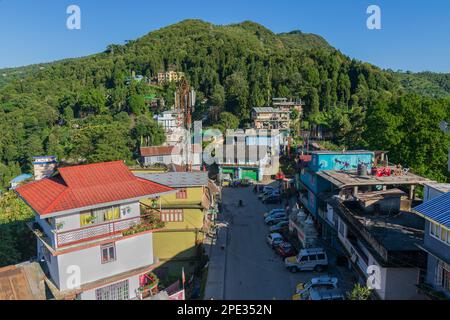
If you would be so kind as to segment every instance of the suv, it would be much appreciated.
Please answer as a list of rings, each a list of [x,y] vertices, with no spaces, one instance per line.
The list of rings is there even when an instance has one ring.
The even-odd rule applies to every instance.
[[[328,260],[326,252],[323,248],[312,248],[308,249],[302,249],[297,256],[291,257],[285,259],[285,266],[289,271],[294,273],[300,271],[313,270],[317,272],[323,271],[328,265]]]

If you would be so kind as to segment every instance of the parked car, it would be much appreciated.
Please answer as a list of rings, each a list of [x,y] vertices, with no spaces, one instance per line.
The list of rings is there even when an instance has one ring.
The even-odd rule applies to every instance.
[[[274,190],[269,190],[261,192],[258,196],[259,199],[262,199],[270,195],[273,191]]]
[[[282,242],[278,244],[277,244],[274,246],[275,252],[283,258],[294,256],[297,254],[297,250],[288,242]]]
[[[314,289],[316,288],[309,290],[309,294],[308,296],[309,300],[345,300],[345,297],[343,292],[339,289]]]
[[[279,195],[270,194],[262,199],[262,202],[265,204],[281,204],[282,200],[281,196]]]
[[[275,209],[270,210],[272,211],[267,212],[264,214],[264,218],[265,218],[279,212],[283,212],[284,214],[285,210],[286,209],[281,208],[277,208]]]
[[[328,267],[328,260],[326,252],[323,248],[312,248],[308,249],[302,249],[296,257],[290,257],[285,259],[285,265],[288,270],[294,273],[300,271],[313,270],[317,272],[321,272]]]
[[[275,190],[275,188],[271,186],[264,186],[262,190],[263,194],[265,192],[271,192]]]
[[[276,214],[275,214],[266,218],[265,219],[265,223],[270,226],[272,226],[280,222],[284,221],[288,221],[288,218],[286,214],[284,213],[278,213]]]
[[[266,239],[268,244],[272,247],[273,247],[278,244],[284,241],[284,239],[281,234],[277,233],[270,233],[267,237]]]
[[[270,186],[264,186],[261,193],[258,196],[259,199],[263,199],[263,198],[273,194],[276,195],[280,195],[281,193],[279,188],[275,188]]]
[[[311,289],[337,289],[338,287],[338,280],[336,277],[324,276],[319,276],[321,277],[316,277],[309,280],[308,282],[304,283],[299,283],[296,288],[296,293],[302,295]]]
[[[288,220],[284,220],[270,227],[269,230],[271,232],[279,232],[284,230],[287,229],[289,225],[289,221]]]

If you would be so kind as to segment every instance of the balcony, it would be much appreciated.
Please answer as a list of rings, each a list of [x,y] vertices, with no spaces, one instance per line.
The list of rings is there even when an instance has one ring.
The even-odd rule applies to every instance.
[[[55,231],[56,247],[60,248],[85,242],[116,236],[126,236],[164,227],[164,222],[161,221],[159,211],[148,208],[141,208],[141,215],[134,217],[106,222],[104,223],[94,224],[76,229],[65,231]]]

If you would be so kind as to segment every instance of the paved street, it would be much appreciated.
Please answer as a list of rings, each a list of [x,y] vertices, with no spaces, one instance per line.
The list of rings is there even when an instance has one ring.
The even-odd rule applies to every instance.
[[[263,220],[263,213],[280,206],[276,205],[264,205],[253,192],[252,187],[247,188],[224,188],[222,193],[223,205],[223,214],[222,219],[229,224],[227,228],[223,227],[219,229],[219,236],[213,248],[211,259],[205,298],[223,299],[230,300],[254,299],[269,300],[276,299],[281,300],[290,299],[294,293],[297,283],[307,281],[311,278],[321,274],[313,272],[290,273],[285,269],[283,261],[268,245],[265,239],[269,231]],[[342,280],[341,271],[334,267],[330,267],[329,273],[340,278],[341,284],[346,284]],[[239,208],[238,203],[240,199],[244,201],[244,206]]]

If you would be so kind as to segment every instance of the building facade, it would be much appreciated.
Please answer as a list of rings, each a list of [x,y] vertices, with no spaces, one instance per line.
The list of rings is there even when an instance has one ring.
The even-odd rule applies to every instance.
[[[176,193],[164,195],[160,199],[161,220],[165,222],[165,226],[153,234],[153,245],[154,255],[158,257],[161,262],[161,275],[179,275],[182,267],[187,271],[192,270],[193,265],[199,260],[202,254],[202,245],[205,233],[207,232],[213,219],[210,209],[214,207],[214,201],[213,190],[210,190],[208,176],[207,172],[197,171],[199,172],[172,172],[157,174],[135,174],[140,178],[157,183],[164,183],[176,190]],[[147,206],[152,206],[152,201],[148,199],[141,202]]]
[[[440,297],[433,291],[437,291],[450,300],[450,192],[442,193],[426,201],[422,204],[414,208],[414,212],[424,217],[426,221],[425,225],[424,240],[420,247],[428,254],[426,281],[434,290],[428,292],[433,298]],[[450,185],[447,184],[445,187],[446,190]]]
[[[145,274],[153,270],[157,261],[153,254],[153,231],[161,226],[153,220],[157,210],[143,210],[139,204],[141,199],[161,196],[174,190],[166,186],[135,177],[121,161],[60,168],[50,177],[18,187],[15,192],[35,211],[35,222],[30,225],[37,238],[37,249],[38,259],[44,262],[46,270],[60,297],[65,299],[110,300],[133,299],[139,297],[139,289],[145,285]]]
[[[269,129],[288,130],[290,125],[290,115],[291,111],[287,110],[269,107],[254,107],[251,114],[254,129]]]

